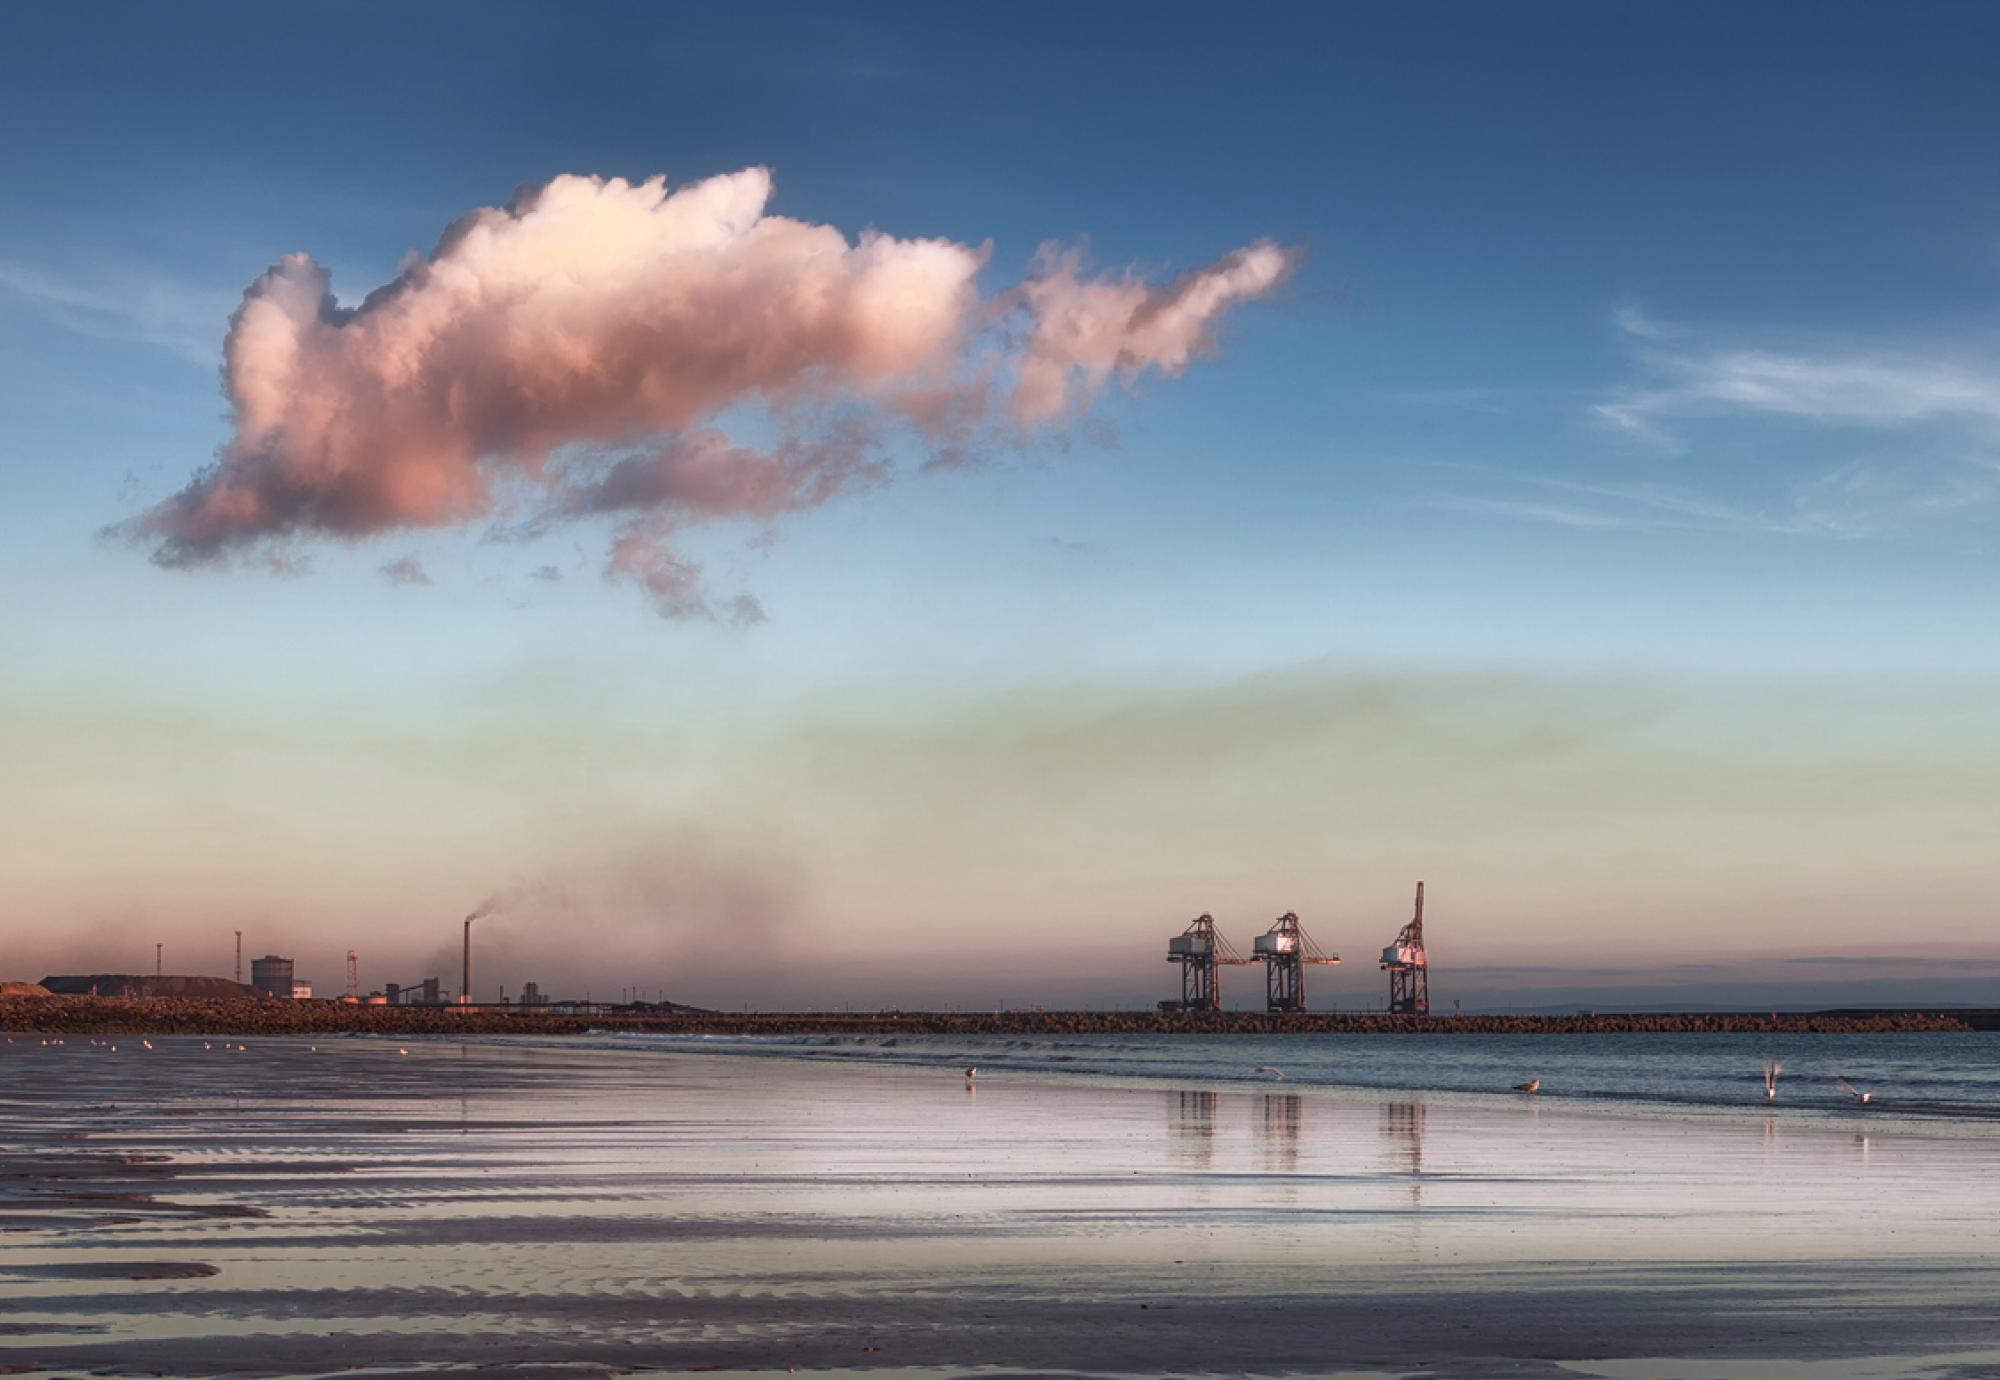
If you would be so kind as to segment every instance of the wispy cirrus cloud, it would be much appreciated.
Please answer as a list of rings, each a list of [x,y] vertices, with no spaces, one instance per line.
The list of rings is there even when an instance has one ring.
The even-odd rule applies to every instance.
[[[1624,304],[1615,310],[1614,319],[1619,329],[1628,335],[1645,339],[1662,339],[1674,333],[1674,329],[1656,320],[1634,304]]]
[[[1969,424],[2000,441],[2000,360],[1942,348],[1874,348],[1841,342],[1805,342],[1778,349],[1661,323],[1628,306],[1615,317],[1626,336],[1643,343],[1636,360],[1648,376],[1644,383],[1622,387],[1592,405],[1593,414],[1625,432],[1675,451],[1685,448],[1675,424],[1719,417],[1764,416],[1828,425],[1888,429],[1947,423]]]
[[[1430,507],[1575,529],[1638,529],[1753,533],[1846,540],[1883,536],[1906,531],[1923,521],[2000,505],[2000,461],[1963,460],[1948,464],[1853,461],[1822,469],[1787,484],[1765,505],[1726,499],[1686,486],[1657,481],[1592,480],[1484,469],[1466,471],[1500,492],[1438,494],[1428,501]]]
[[[2000,354],[1963,347],[1888,346],[1794,335],[1777,345],[1748,338],[1744,332],[1667,322],[1629,304],[1614,311],[1615,325],[1630,344],[1639,379],[1587,401],[1589,414],[1677,461],[1670,477],[1629,478],[1626,473],[1525,473],[1481,467],[1457,467],[1478,482],[1469,491],[1437,494],[1429,506],[1560,527],[1743,532],[1838,539],[1890,536],[2000,506]],[[1745,466],[1746,452],[1762,462]]]
[[[221,358],[220,335],[235,304],[231,295],[206,292],[161,276],[108,267],[85,274],[57,271],[9,260],[0,260],[0,296],[23,304],[62,329],[91,338],[123,341],[155,347],[205,368],[214,368]]]
[[[1645,525],[1626,515],[1584,506],[1525,499],[1466,494],[1442,494],[1429,499],[1428,507],[1575,528],[1618,528]]]

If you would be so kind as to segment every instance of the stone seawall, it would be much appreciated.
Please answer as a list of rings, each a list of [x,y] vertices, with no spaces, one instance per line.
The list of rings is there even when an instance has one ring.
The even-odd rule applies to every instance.
[[[1988,1012],[1854,1011],[1810,1013],[1600,1013],[1554,1016],[1463,1015],[1414,1018],[1375,1013],[1152,1012],[840,1013],[559,1014],[519,1010],[359,1006],[323,1000],[233,1000],[43,996],[0,998],[0,1029],[17,1034],[96,1034],[295,1035],[357,1033],[405,1036],[476,1034],[567,1035],[600,1029],[665,1034],[834,1034],[1030,1035],[1343,1033],[1347,1034],[1857,1033],[1955,1031],[1992,1027]]]

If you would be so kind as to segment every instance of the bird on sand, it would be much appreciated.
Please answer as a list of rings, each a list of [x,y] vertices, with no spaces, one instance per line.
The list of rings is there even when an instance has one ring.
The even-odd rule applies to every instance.
[[[406,1048],[399,1047],[398,1054],[402,1056],[407,1056],[408,1052]]]
[[[1763,1063],[1763,1074],[1767,1101],[1774,1100],[1776,1087],[1778,1078],[1782,1071],[1782,1064],[1776,1060],[1766,1059]]]
[[[1533,1094],[1538,1092],[1542,1082],[1538,1077],[1523,1084],[1514,1086],[1512,1090],[1524,1093]]]
[[[1279,1081],[1284,1081],[1286,1076],[1281,1069],[1274,1066],[1258,1066],[1252,1069],[1253,1073],[1270,1075]]]
[[[1833,1080],[1858,1105],[1865,1105],[1870,1103],[1872,1099],[1872,1092],[1858,1089],[1842,1078],[1836,1076]]]
[[[977,1071],[977,1066],[969,1066],[964,1071],[965,1078],[970,1081],[976,1078]]]

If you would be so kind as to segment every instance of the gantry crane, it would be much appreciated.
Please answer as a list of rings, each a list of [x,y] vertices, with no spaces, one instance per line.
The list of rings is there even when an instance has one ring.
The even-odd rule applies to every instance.
[[[1296,913],[1288,912],[1276,920],[1269,930],[1254,939],[1252,960],[1265,963],[1267,980],[1267,1012],[1303,1012],[1306,1008],[1305,964],[1338,965],[1339,957],[1321,950],[1304,929]]]
[[[1189,924],[1183,933],[1170,939],[1167,960],[1182,966],[1182,995],[1177,1009],[1193,1011],[1219,1010],[1218,966],[1240,966],[1255,961],[1239,955],[1217,931],[1213,917],[1205,912]],[[1172,1008],[1172,1003],[1163,1003],[1163,1007]]]
[[[1398,934],[1394,943],[1382,951],[1381,969],[1389,973],[1390,994],[1389,1013],[1421,1016],[1428,1014],[1427,958],[1423,934],[1424,883],[1420,880],[1417,884],[1413,918]]]

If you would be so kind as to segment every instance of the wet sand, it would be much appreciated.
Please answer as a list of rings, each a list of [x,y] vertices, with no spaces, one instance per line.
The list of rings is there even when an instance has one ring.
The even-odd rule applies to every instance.
[[[52,1047],[18,1035],[0,1053],[0,1368],[47,1374],[414,1374],[464,1368],[509,1375],[830,1368],[890,1372],[1221,1372],[1653,1377],[1992,1375],[2000,1361],[2000,1140],[1990,1128],[1803,1116],[1606,1110],[1514,1099],[1154,1085],[1027,1075],[962,1079],[955,1068],[858,1067],[530,1042],[479,1043],[255,1040],[241,1053],[194,1037]]]

